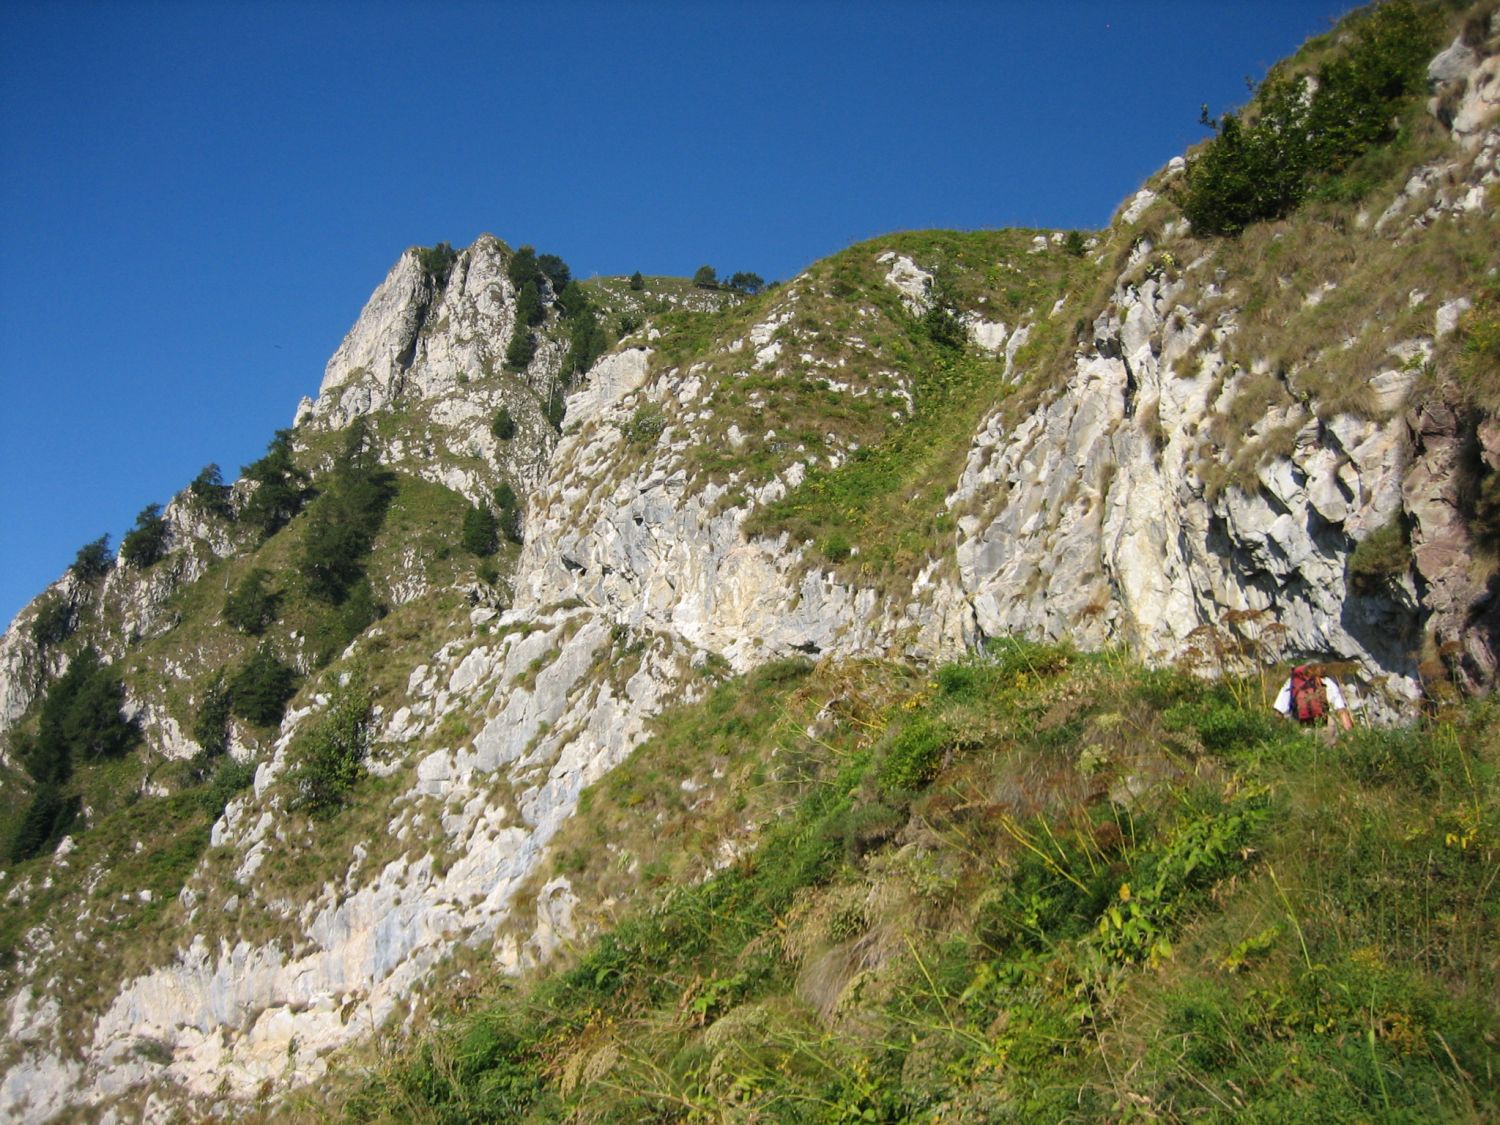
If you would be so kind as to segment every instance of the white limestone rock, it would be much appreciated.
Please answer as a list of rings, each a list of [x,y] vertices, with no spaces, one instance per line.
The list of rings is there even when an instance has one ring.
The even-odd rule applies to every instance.
[[[931,288],[934,278],[932,274],[918,266],[911,258],[888,251],[878,256],[876,262],[890,265],[884,281],[901,294],[902,303],[911,314],[920,316],[932,308]]]

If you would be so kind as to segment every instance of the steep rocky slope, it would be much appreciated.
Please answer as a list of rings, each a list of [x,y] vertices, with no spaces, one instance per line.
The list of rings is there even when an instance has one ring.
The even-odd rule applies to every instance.
[[[312,506],[266,536],[244,522],[260,484],[237,482],[224,515],[187,490],[167,506],[167,553],[145,569],[118,561],[97,581],[69,574],[20,614],[0,643],[0,728],[11,732],[1,780],[13,831],[31,791],[18,741],[36,730],[45,694],[88,643],[118,669],[143,745],[76,771],[82,818],[55,851],[5,869],[7,1034],[0,1102],[11,1114],[168,1112],[174,1104],[264,1098],[319,1077],[331,1053],[420,1016],[426,998],[481,957],[519,973],[606,921],[618,903],[596,885],[571,879],[550,849],[589,786],[625,762],[663,714],[777,658],[938,660],[1007,634],[1128,649],[1152,662],[1194,661],[1214,673],[1301,655],[1345,663],[1362,706],[1387,717],[1447,684],[1487,689],[1495,677],[1489,484],[1500,457],[1482,341],[1496,319],[1496,27],[1486,11],[1433,63],[1433,114],[1361,199],[1323,201],[1229,239],[1195,234],[1179,210],[1185,164],[1175,160],[1093,237],[1036,231],[898,235],[854,247],[753,299],[652,279],[643,295],[606,279],[582,286],[613,337],[605,354],[575,378],[561,293],[549,289],[528,363],[506,363],[519,318],[512,249],[488,236],[454,255],[407,251],[328,364],[318,396],[299,407],[290,441],[297,465],[332,496],[344,438],[357,424],[394,489],[362,570],[385,615],[344,635],[295,577],[318,518]],[[266,646],[302,679],[279,723],[229,722],[229,753],[254,767],[253,785],[205,807],[197,730],[217,670],[240,668]],[[309,808],[306,764],[343,714],[356,712],[363,763],[351,797],[333,816]],[[522,498],[524,542],[483,562],[456,548],[465,515],[504,485]],[[258,640],[225,625],[225,601],[257,567],[280,576],[281,614]],[[754,823],[725,823],[703,866],[724,865],[757,835]],[[55,639],[37,624],[64,606],[70,630]]]

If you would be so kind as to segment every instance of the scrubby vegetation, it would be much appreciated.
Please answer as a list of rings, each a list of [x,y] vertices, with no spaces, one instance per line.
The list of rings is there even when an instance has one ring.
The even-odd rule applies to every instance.
[[[1500,805],[1496,805],[1500,718],[1484,703],[1410,729],[1361,729],[1333,745],[1266,717],[1265,684],[1233,681],[1213,686],[1174,671],[1138,669],[1114,657],[1011,642],[919,681],[900,667],[771,666],[664,721],[660,734],[592,792],[584,817],[639,860],[653,899],[601,932],[559,971],[477,1001],[473,991],[416,1045],[341,1096],[350,1120],[516,1121],[1377,1120],[1479,1120],[1500,1111],[1495,1062]],[[712,842],[700,828],[780,809],[727,870],[708,873]],[[713,803],[685,812],[678,780],[710,770],[729,776]],[[601,876],[583,839],[558,862],[584,879]]]
[[[263,538],[268,538],[293,518],[301,509],[308,496],[308,476],[294,461],[290,430],[279,430],[269,444],[265,456],[241,469],[243,477],[257,485],[240,516],[244,522],[257,529]]]
[[[144,508],[138,515],[135,525],[123,538],[119,556],[128,564],[138,569],[147,569],[163,556],[167,547],[168,525],[163,515],[161,505],[153,503]]]
[[[122,714],[123,690],[119,670],[104,664],[94,648],[85,648],[74,657],[65,673],[44,693],[35,731],[22,731],[11,741],[15,756],[37,785],[8,848],[12,863],[49,851],[71,827],[79,812],[79,796],[66,788],[77,765],[118,757],[130,750],[140,737],[137,725]]]
[[[434,282],[439,287],[445,284],[459,253],[445,240],[430,247],[414,247],[413,250],[422,269]]]
[[[104,535],[80,548],[69,570],[80,582],[91,583],[103,578],[114,559],[109,547],[109,535]]]
[[[1438,44],[1439,6],[1414,0],[1388,0],[1352,21],[1347,33],[1351,41],[1310,73],[1282,64],[1260,86],[1250,110],[1243,118],[1230,111],[1213,124],[1217,135],[1190,163],[1182,211],[1202,234],[1236,234],[1252,223],[1286,217],[1312,193],[1329,198],[1358,198],[1371,184],[1352,169],[1361,157],[1410,129],[1425,87],[1426,67]]]
[[[1019,354],[1022,361],[1060,342],[1065,322],[1044,315],[1059,300],[1090,286],[1098,266],[1057,246],[1033,253],[1036,232],[1009,230],[970,233],[922,232],[889,237],[850,249],[812,268],[808,285],[819,291],[810,322],[819,325],[810,344],[814,355],[842,351],[835,375],[803,370],[776,378],[754,374],[738,378],[725,392],[729,401],[756,405],[764,420],[746,425],[753,432],[775,429],[779,450],[753,440],[759,463],[722,447],[699,451],[705,470],[718,477],[735,470],[758,476],[798,449],[824,449],[830,430],[849,451],[834,464],[814,468],[786,497],[753,513],[746,526],[751,535],[789,532],[796,541],[823,544],[822,555],[862,581],[877,584],[896,575],[910,578],[949,526],[943,500],[959,474],[972,435],[983,417],[1016,389],[1006,378],[1006,356],[988,354],[969,342],[959,315],[981,316],[1017,327],[1029,322],[1031,341]],[[908,255],[935,274],[933,307],[920,317],[908,313],[884,278],[887,266],[876,259],[889,252]],[[885,363],[910,376],[909,398],[893,395],[879,384]],[[849,310],[862,305],[878,312],[858,325],[857,337],[866,346],[852,352],[837,339],[853,331]],[[838,393],[830,384],[833,377],[853,387]],[[757,403],[754,391],[764,386],[765,402]]]
[[[225,600],[223,615],[226,622],[238,630],[249,635],[258,636],[276,619],[282,594],[270,585],[272,577],[270,571],[263,567],[253,567],[243,577]]]
[[[295,762],[289,777],[296,794],[288,806],[294,809],[304,809],[314,817],[328,817],[337,812],[349,798],[352,789],[363,775],[371,708],[371,696],[363,673],[349,672],[335,690],[327,708],[314,725],[300,736],[294,748]]]

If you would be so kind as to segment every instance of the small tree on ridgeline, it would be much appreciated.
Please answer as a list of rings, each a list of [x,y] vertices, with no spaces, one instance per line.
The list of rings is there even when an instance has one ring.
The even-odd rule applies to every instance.
[[[758,294],[764,287],[764,279],[758,274],[751,272],[737,272],[731,276],[728,284],[729,288],[752,296]]]
[[[242,475],[257,486],[243,509],[242,520],[259,530],[263,539],[268,538],[293,518],[302,508],[308,496],[308,478],[295,464],[292,453],[290,429],[282,429],[275,434],[263,457],[242,469]]]
[[[123,561],[137,569],[147,569],[161,559],[165,553],[169,525],[162,514],[162,505],[152,503],[138,514],[134,528],[126,534],[121,544],[120,555]]]
[[[538,268],[547,279],[554,293],[559,295],[571,282],[571,273],[569,268],[562,258],[554,254],[541,254],[536,259]]]
[[[232,518],[233,513],[230,501],[231,488],[223,482],[220,467],[215,463],[211,463],[204,467],[189,485],[189,492],[205,512],[226,519]]]
[[[80,548],[69,570],[77,580],[90,584],[104,577],[113,562],[113,557],[109,547],[109,535],[104,535]]]

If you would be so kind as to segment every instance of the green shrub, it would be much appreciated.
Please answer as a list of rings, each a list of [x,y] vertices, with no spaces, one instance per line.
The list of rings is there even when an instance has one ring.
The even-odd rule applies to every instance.
[[[210,820],[217,820],[230,800],[253,783],[256,770],[254,763],[238,761],[231,757],[224,757],[219,763],[212,777],[198,794],[201,805]]]
[[[1377,594],[1407,573],[1411,563],[1411,551],[1403,525],[1399,517],[1368,534],[1357,544],[1348,561],[1349,586],[1357,592],[1366,595]]]
[[[1234,235],[1252,223],[1283,217],[1295,210],[1316,184],[1328,182],[1368,150],[1396,138],[1400,113],[1425,89],[1425,66],[1435,47],[1436,26],[1433,7],[1406,0],[1394,0],[1370,9],[1354,23],[1348,47],[1317,70],[1315,89],[1310,95],[1302,77],[1279,71],[1268,77],[1258,92],[1252,118],[1226,113],[1217,124],[1217,135],[1190,162],[1181,208],[1199,234]]]
[[[1196,733],[1205,750],[1218,754],[1244,749],[1275,738],[1284,731],[1283,722],[1266,710],[1247,708],[1214,697],[1197,702],[1176,704],[1163,715],[1163,724],[1170,730],[1192,730]]]
[[[108,571],[113,560],[109,547],[109,535],[104,535],[80,548],[70,569],[75,578],[84,583],[92,583],[103,577]]]
[[[962,699],[972,698],[977,695],[981,686],[986,678],[982,669],[972,663],[956,663],[943,666],[938,671],[936,679],[941,695]]]
[[[528,283],[539,287],[544,277],[533,246],[524,245],[515,251],[507,265],[507,277],[518,291]]]
[[[204,763],[224,753],[228,743],[228,725],[232,708],[232,697],[224,669],[220,668],[211,682],[205,687],[192,730],[193,739],[199,744]]]
[[[873,849],[889,841],[907,821],[907,814],[884,803],[875,801],[852,806],[828,821],[824,829],[825,834],[835,837],[841,842],[845,860],[853,864]]]
[[[1000,679],[1009,679],[1021,673],[1039,677],[1051,676],[1066,669],[1073,655],[1071,648],[1066,645],[1037,642],[1020,637],[993,637],[985,642],[986,658],[992,662]]]
[[[347,800],[351,790],[365,772],[364,761],[368,746],[368,730],[371,714],[371,693],[362,676],[352,673],[350,678],[333,692],[327,710],[298,741],[293,752],[294,765],[288,775],[296,794],[289,805],[294,808],[304,808],[314,816],[325,817],[337,812]]]
[[[507,348],[505,359],[506,366],[516,372],[524,370],[530,363],[536,352],[537,344],[535,335],[528,331],[523,321],[518,318],[511,340]]]
[[[499,440],[508,441],[515,437],[516,425],[508,408],[502,406],[492,419],[491,430],[492,434]]]
[[[34,617],[30,629],[31,638],[38,647],[54,646],[63,642],[74,631],[75,617],[72,606],[64,598],[54,597],[45,601]]]
[[[628,284],[631,291],[639,292],[645,290],[645,282],[643,276],[640,271],[636,271],[630,276]]]
[[[585,374],[608,348],[608,336],[592,308],[585,306],[577,311],[574,315],[569,334],[569,348],[564,359],[563,369],[564,377],[570,382],[578,375]]]
[[[223,610],[224,620],[243,634],[258,636],[278,617],[281,598],[280,592],[270,589],[267,584],[271,576],[270,571],[256,566],[245,575],[226,598]]]
[[[45,782],[37,788],[9,845],[8,860],[15,863],[49,852],[66,836],[78,820],[81,804],[79,796],[66,796],[55,782]]]
[[[552,390],[546,403],[545,412],[549,424],[556,430],[560,432],[566,411],[566,397],[564,388],[556,385]]]
[[[1235,235],[1252,223],[1281,217],[1291,212],[1305,197],[1306,153],[1292,140],[1300,133],[1301,86],[1282,79],[1262,86],[1262,117],[1249,126],[1232,113],[1223,115],[1216,136],[1189,164],[1182,210],[1197,232],[1201,234]]]
[[[964,326],[949,310],[939,305],[935,305],[921,317],[921,327],[926,336],[935,344],[948,350],[962,350],[968,342]]]
[[[125,536],[121,544],[120,557],[128,564],[138,569],[147,569],[165,554],[168,529],[167,521],[163,518],[161,505],[152,503],[138,514],[135,526]]]
[[[1461,775],[1460,755],[1453,753],[1450,760],[1445,760],[1444,745],[1420,726],[1381,728],[1358,728],[1343,735],[1337,743],[1338,756],[1351,776],[1363,785],[1400,786],[1425,795],[1435,794],[1451,769]]]
[[[462,525],[461,542],[465,550],[478,557],[485,558],[494,554],[499,544],[499,523],[494,513],[486,505],[473,505],[466,511]]]
[[[82,801],[62,789],[73,773],[75,763],[121,756],[139,741],[139,728],[120,713],[125,694],[118,671],[103,663],[94,648],[85,648],[73,659],[65,673],[54,682],[42,698],[37,729],[33,735],[18,733],[11,744],[15,757],[38,783],[9,847],[11,861],[19,861],[49,850],[69,831],[77,818]]]
[[[419,265],[439,288],[445,285],[458,256],[458,252],[445,240],[431,247],[413,247]]]
[[[258,725],[269,726],[279,723],[287,703],[295,693],[297,676],[293,670],[277,658],[267,645],[261,645],[230,680],[231,707],[234,714]]]
[[[220,467],[215,463],[211,463],[204,467],[189,485],[189,492],[204,511],[217,517],[227,519],[232,517],[231,488],[223,482]]]
[[[44,754],[69,761],[117,757],[128,751],[140,738],[137,724],[123,716],[120,709],[124,701],[124,690],[119,671],[103,663],[95,649],[86,648],[76,656],[64,674],[51,687],[44,698],[39,726],[39,737]]]
[[[268,538],[288,522],[302,509],[308,494],[307,477],[296,465],[292,457],[291,430],[284,429],[276,432],[262,458],[242,468],[242,476],[256,485],[241,513],[242,520],[259,530],[262,538]]]
[[[949,726],[925,714],[910,719],[891,742],[879,769],[878,777],[882,790],[889,792],[903,792],[918,789],[935,775],[952,743],[953,735]]]
[[[498,532],[507,540],[519,545],[522,541],[521,515],[518,497],[509,482],[503,480],[495,487],[493,495],[499,511],[497,523]]]
[[[758,294],[765,286],[765,280],[759,275],[752,272],[741,271],[733,274],[728,282],[728,287],[733,290],[751,296]]]
[[[571,271],[565,261],[557,255],[546,253],[538,256],[536,260],[538,269],[546,278],[553,292],[560,295],[571,286],[577,285],[571,279]]]
[[[659,439],[666,427],[665,417],[659,407],[649,404],[643,404],[634,411],[631,417],[622,427],[622,431],[628,440],[639,445],[652,445]]]
[[[545,309],[537,283],[529,280],[518,291],[516,301],[516,320],[517,332],[523,331],[523,326],[535,326],[542,323],[545,318]]]
[[[1201,698],[1204,692],[1204,683],[1195,677],[1174,668],[1147,668],[1136,672],[1131,688],[1131,695],[1145,703],[1154,711],[1163,712],[1182,702],[1189,702]]]
[[[369,444],[367,426],[362,418],[350,427],[326,489],[311,506],[297,566],[313,598],[332,605],[340,605],[352,588],[363,578],[366,558],[382,526],[397,485],[394,474],[379,465]]]
[[[847,561],[853,554],[853,546],[845,534],[836,530],[825,538],[820,545],[820,551],[829,562],[837,564]]]
[[[386,615],[388,609],[376,596],[367,578],[361,576],[347,591],[342,603],[329,609],[309,631],[309,644],[313,666],[322,667],[336,657],[366,628]]]

